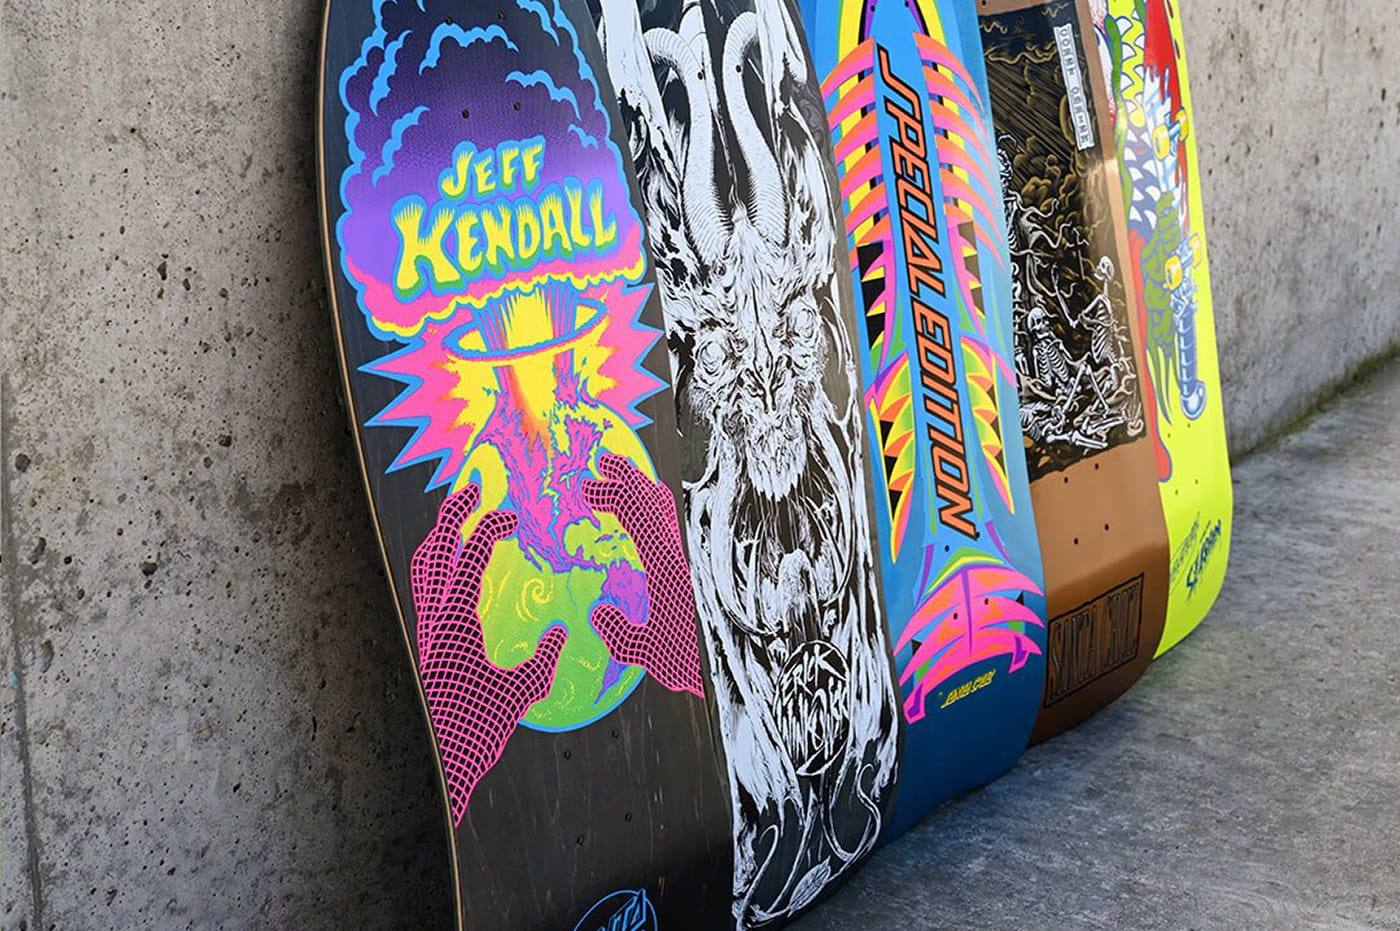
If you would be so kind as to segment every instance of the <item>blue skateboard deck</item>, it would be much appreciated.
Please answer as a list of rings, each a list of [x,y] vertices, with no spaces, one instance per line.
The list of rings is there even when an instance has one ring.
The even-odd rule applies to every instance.
[[[975,4],[970,0],[851,0],[837,4],[806,0],[803,11],[833,135],[859,323],[861,364],[886,618],[894,648],[905,728],[897,805],[886,829],[889,838],[949,796],[1002,775],[1025,749],[1039,707],[1044,676],[1045,604],[1039,552],[1027,481],[1013,363],[1010,263]]]

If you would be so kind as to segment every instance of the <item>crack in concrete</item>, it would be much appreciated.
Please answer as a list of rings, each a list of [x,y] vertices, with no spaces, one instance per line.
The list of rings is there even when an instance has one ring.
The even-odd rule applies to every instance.
[[[29,750],[24,666],[21,647],[19,602],[15,571],[10,571],[5,595],[9,612],[15,688],[14,713],[17,752],[21,768],[23,807],[32,913],[32,927],[44,929],[42,880],[40,872],[41,857],[37,836],[31,760]],[[18,555],[12,524],[12,510],[9,407],[10,387],[9,376],[0,374],[0,550],[5,564],[15,568]]]

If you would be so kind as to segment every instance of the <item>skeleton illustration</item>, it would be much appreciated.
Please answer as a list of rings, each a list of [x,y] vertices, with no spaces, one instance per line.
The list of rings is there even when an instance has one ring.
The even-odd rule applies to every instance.
[[[1066,237],[1070,235],[1067,218],[1054,226],[1054,213],[1059,206],[1057,200],[1052,199],[1043,210],[1026,205],[1013,180],[1010,158],[1006,151],[1015,144],[1011,137],[1002,135],[998,141],[998,165],[1008,221],[1009,251],[1013,259],[1012,292],[1013,306],[1022,307],[1027,291],[1034,288],[1033,283],[1041,276],[1041,260],[1043,256],[1057,254],[1066,248]]]
[[[1143,421],[1126,326],[1115,311],[1111,292],[1117,271],[1112,257],[1102,254],[1085,275],[1083,258],[1093,252],[1090,243],[1056,198],[1050,199],[1044,208],[1026,204],[1010,170],[1014,140],[1005,135],[998,141],[1013,268],[1012,299],[1016,330],[1016,362],[1022,397],[1022,426],[1029,437],[1038,444],[1069,443],[1083,454],[1108,448],[1112,431],[1123,426],[1131,436],[1143,430]],[[1054,257],[1077,257],[1081,286],[1093,282],[1097,292],[1085,302],[1079,289],[1063,284]],[[1076,356],[1067,348],[1065,334],[1072,329],[1088,333],[1088,350]]]
[[[762,927],[797,911],[872,848],[895,776],[897,730],[885,630],[874,595],[857,386],[838,254],[843,236],[835,218],[833,180],[821,154],[826,126],[792,14],[782,0],[755,0],[738,11],[720,0],[659,2],[600,0],[598,30],[628,132],[664,307],[686,456],[685,513],[697,598],[729,768],[735,831],[734,917],[738,928]]]

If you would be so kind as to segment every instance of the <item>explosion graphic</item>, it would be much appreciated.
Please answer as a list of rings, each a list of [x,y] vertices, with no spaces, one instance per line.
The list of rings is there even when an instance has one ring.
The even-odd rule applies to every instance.
[[[562,623],[569,633],[549,695],[523,712],[522,723],[551,731],[579,727],[616,708],[641,678],[643,668],[618,662],[588,623],[591,608],[605,602],[640,620],[647,615],[646,587],[638,550],[615,516],[590,507],[582,492],[605,454],[624,457],[653,480],[656,472],[636,430],[649,422],[636,405],[665,385],[641,366],[660,333],[639,320],[650,292],[641,229],[598,89],[571,24],[553,4],[527,0],[479,8],[436,0],[377,0],[374,29],[340,82],[351,162],[341,181],[342,214],[337,227],[344,273],[354,285],[370,333],[405,345],[362,368],[406,387],[370,424],[414,429],[389,470],[434,463],[426,487],[479,488],[479,507],[461,527],[468,537],[486,512],[503,508],[516,517],[514,535],[497,545],[480,581],[479,612],[487,660],[505,670],[530,659],[550,625]]]
[[[611,410],[632,430],[647,422],[634,405],[665,385],[638,365],[659,334],[636,320],[647,297],[647,290],[616,283],[593,287],[587,300],[568,282],[540,282],[534,291],[509,293],[478,308],[462,308],[448,321],[428,321],[410,345],[365,367],[368,371],[402,382],[408,387],[369,423],[375,426],[410,426],[417,430],[389,468],[394,470],[437,460],[428,488],[450,483],[461,476],[469,453],[493,434],[493,422],[505,418],[539,431],[546,425],[528,411],[541,409],[541,391],[557,389],[564,404],[582,402]]]

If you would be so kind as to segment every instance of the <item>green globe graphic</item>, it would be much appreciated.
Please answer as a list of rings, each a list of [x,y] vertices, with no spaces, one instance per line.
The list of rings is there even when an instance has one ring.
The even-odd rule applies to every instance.
[[[546,564],[535,565],[514,538],[498,543],[482,582],[480,612],[488,659],[506,669],[529,659],[548,626],[557,622],[565,623],[569,633],[550,694],[530,708],[520,723],[539,730],[562,731],[584,726],[607,714],[626,698],[644,675],[641,667],[613,664],[606,645],[589,624],[589,612],[601,595],[605,576],[603,570],[576,568],[564,573],[553,573]],[[634,547],[612,515],[599,515],[596,521],[577,521],[565,532],[565,543],[588,543],[592,560],[605,564],[618,558],[640,568]]]
[[[594,512],[581,498],[582,481],[597,477],[597,461],[605,452],[625,457],[654,479],[656,474],[647,451],[632,426],[614,410],[596,400],[593,390],[609,382],[601,367],[612,353],[601,341],[609,316],[603,302],[580,298],[574,288],[550,284],[526,295],[510,295],[477,310],[470,325],[448,340],[453,366],[463,385],[477,385],[489,407],[455,487],[476,481],[482,493],[479,514],[498,507],[514,511],[520,520],[516,535],[497,543],[482,578],[479,612],[488,660],[505,669],[530,659],[546,629],[559,622],[569,630],[550,693],[527,711],[520,723],[539,730],[560,731],[584,726],[605,715],[624,700],[644,675],[643,668],[616,663],[588,619],[611,573],[615,576],[610,597],[618,601],[624,588],[632,610],[643,610],[640,558],[630,538],[613,514]],[[462,532],[469,534],[475,522],[469,519]]]

